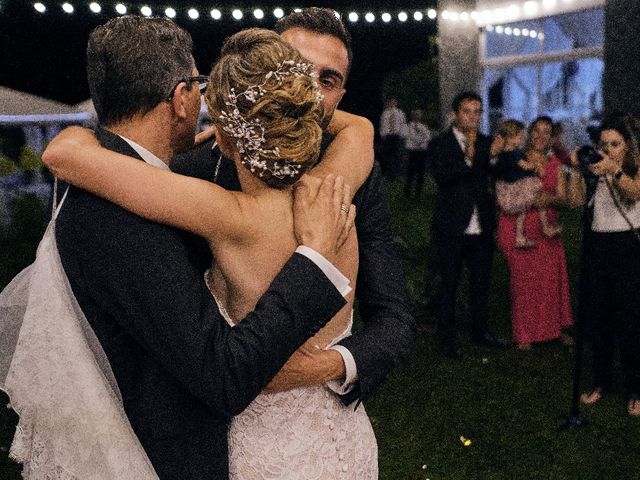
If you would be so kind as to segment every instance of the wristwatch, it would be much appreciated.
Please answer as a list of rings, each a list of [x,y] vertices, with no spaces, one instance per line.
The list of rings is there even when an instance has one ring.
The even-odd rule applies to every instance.
[[[621,168],[617,168],[619,169],[613,174],[613,178],[618,182],[624,173],[622,169]]]

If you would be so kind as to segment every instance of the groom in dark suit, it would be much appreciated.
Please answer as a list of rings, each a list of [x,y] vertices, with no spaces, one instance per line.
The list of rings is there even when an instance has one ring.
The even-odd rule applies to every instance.
[[[293,352],[339,311],[346,302],[336,286],[344,279],[331,263],[345,221],[332,200],[334,185],[325,182],[316,202],[296,204],[296,234],[301,242],[322,255],[313,261],[298,252],[292,256],[251,313],[233,329],[226,324],[204,282],[203,273],[212,260],[204,241],[182,231],[147,221],[85,191],[71,187],[57,221],[56,236],[61,259],[74,294],[108,358],[123,398],[124,408],[134,430],[161,480],[222,479],[228,477],[227,428],[229,417],[242,411],[264,388]],[[91,32],[88,48],[88,81],[102,128],[96,134],[104,147],[141,159],[159,168],[167,168],[172,155],[191,146],[200,105],[199,77],[191,54],[192,42],[188,34],[166,18],[119,17]],[[296,192],[297,201],[306,196],[304,190]]]
[[[371,173],[364,184],[356,193],[353,200],[357,210],[356,223],[359,251],[359,269],[357,281],[356,298],[363,327],[331,349],[319,352],[296,363],[295,370],[287,364],[283,370],[285,382],[269,386],[274,390],[288,389],[300,386],[324,383],[329,380],[338,381],[340,385],[330,384],[345,404],[366,400],[386,378],[391,369],[407,358],[412,349],[415,332],[415,322],[409,309],[403,270],[393,240],[390,223],[390,214],[379,164],[375,162]],[[284,17],[277,22],[275,30],[314,65],[323,98],[323,127],[328,125],[344,93],[352,58],[350,34],[332,9],[311,7]],[[205,146],[172,163],[172,168],[181,173],[213,180],[212,172],[219,172],[215,182],[229,188],[240,188],[234,179],[234,166],[214,151],[212,162]],[[364,147],[361,151],[373,150],[373,128],[368,120],[359,117],[355,120],[369,135],[364,135],[360,140]],[[332,138],[325,133],[325,147]],[[352,162],[367,161],[353,157]],[[194,162],[194,156],[200,158]]]
[[[438,300],[438,332],[442,353],[449,358],[460,358],[455,317],[456,295],[463,264],[467,267],[469,275],[469,306],[472,323],[471,339],[474,343],[492,347],[501,347],[505,344],[487,331],[488,313],[487,307],[494,247],[493,234],[494,229],[495,205],[491,189],[490,162],[492,146],[492,139],[477,131],[483,109],[481,97],[473,92],[461,92],[452,102],[454,124],[430,143],[429,156],[432,162],[431,172],[436,182],[438,189],[433,215],[432,228],[438,272],[441,278]]]

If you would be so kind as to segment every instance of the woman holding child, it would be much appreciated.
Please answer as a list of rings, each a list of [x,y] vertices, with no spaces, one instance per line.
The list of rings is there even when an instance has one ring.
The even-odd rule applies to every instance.
[[[558,209],[569,205],[570,201],[567,180],[559,159],[550,152],[551,143],[552,121],[547,117],[537,117],[529,127],[529,136],[522,156],[510,154],[504,159],[505,151],[497,165],[498,176],[504,169],[500,164],[509,160],[516,161],[518,170],[533,173],[535,179],[541,183],[540,190],[534,203],[531,193],[531,176],[522,173],[517,181],[511,183],[511,189],[520,182],[529,181],[529,186],[523,194],[529,194],[531,202],[520,202],[520,207],[501,202],[500,180],[497,186],[498,200],[500,211],[498,226],[498,244],[509,265],[513,337],[518,349],[529,350],[532,343],[560,339],[563,344],[570,345],[574,342],[571,337],[562,332],[564,328],[572,325],[572,317],[565,254],[558,223]],[[505,142],[506,150],[517,151],[519,141],[506,137]],[[520,132],[514,132],[513,137],[517,138]]]

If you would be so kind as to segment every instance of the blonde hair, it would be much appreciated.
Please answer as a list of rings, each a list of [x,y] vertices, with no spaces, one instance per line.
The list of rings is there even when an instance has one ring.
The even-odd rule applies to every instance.
[[[524,123],[517,120],[512,119],[508,119],[501,122],[498,129],[498,134],[505,139],[514,137],[526,129]]]
[[[281,40],[280,36],[274,32],[266,29],[252,28],[237,33],[226,40],[221,51],[221,55],[211,72],[205,98],[212,119],[222,135],[229,134],[228,128],[222,120],[226,114],[233,114],[228,103],[231,95],[244,122],[259,122],[265,141],[260,140],[260,149],[242,143],[244,138],[236,138],[235,143],[242,155],[243,149],[253,148],[253,152],[266,166],[260,170],[259,178],[273,188],[283,188],[293,183],[314,165],[319,155],[322,131],[319,125],[321,110],[318,87],[314,78],[307,74],[292,74],[280,76],[272,74],[282,68],[283,62],[291,62],[295,65],[305,63],[305,59],[293,47]],[[277,176],[273,174],[284,164],[295,165],[296,175]],[[264,94],[252,99],[239,93],[253,90],[260,85]],[[242,162],[249,170],[253,170],[246,162]]]

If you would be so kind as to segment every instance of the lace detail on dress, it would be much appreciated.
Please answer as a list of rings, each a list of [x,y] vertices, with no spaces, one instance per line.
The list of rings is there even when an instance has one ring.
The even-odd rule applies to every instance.
[[[363,405],[354,410],[353,406],[344,406],[335,394],[323,385],[270,394],[261,394],[240,414],[232,419],[228,436],[229,450],[229,480],[374,480],[378,478],[377,445],[374,433]],[[233,326],[233,321],[214,294],[222,316]]]
[[[116,479],[157,480],[157,475],[131,427],[124,411],[120,395],[106,356],[76,301],[61,264],[55,240],[53,220],[39,245],[35,262],[15,278],[0,295],[0,387],[8,393],[12,406],[20,418],[10,453],[12,458],[23,465],[23,478],[30,480],[111,480]]]

